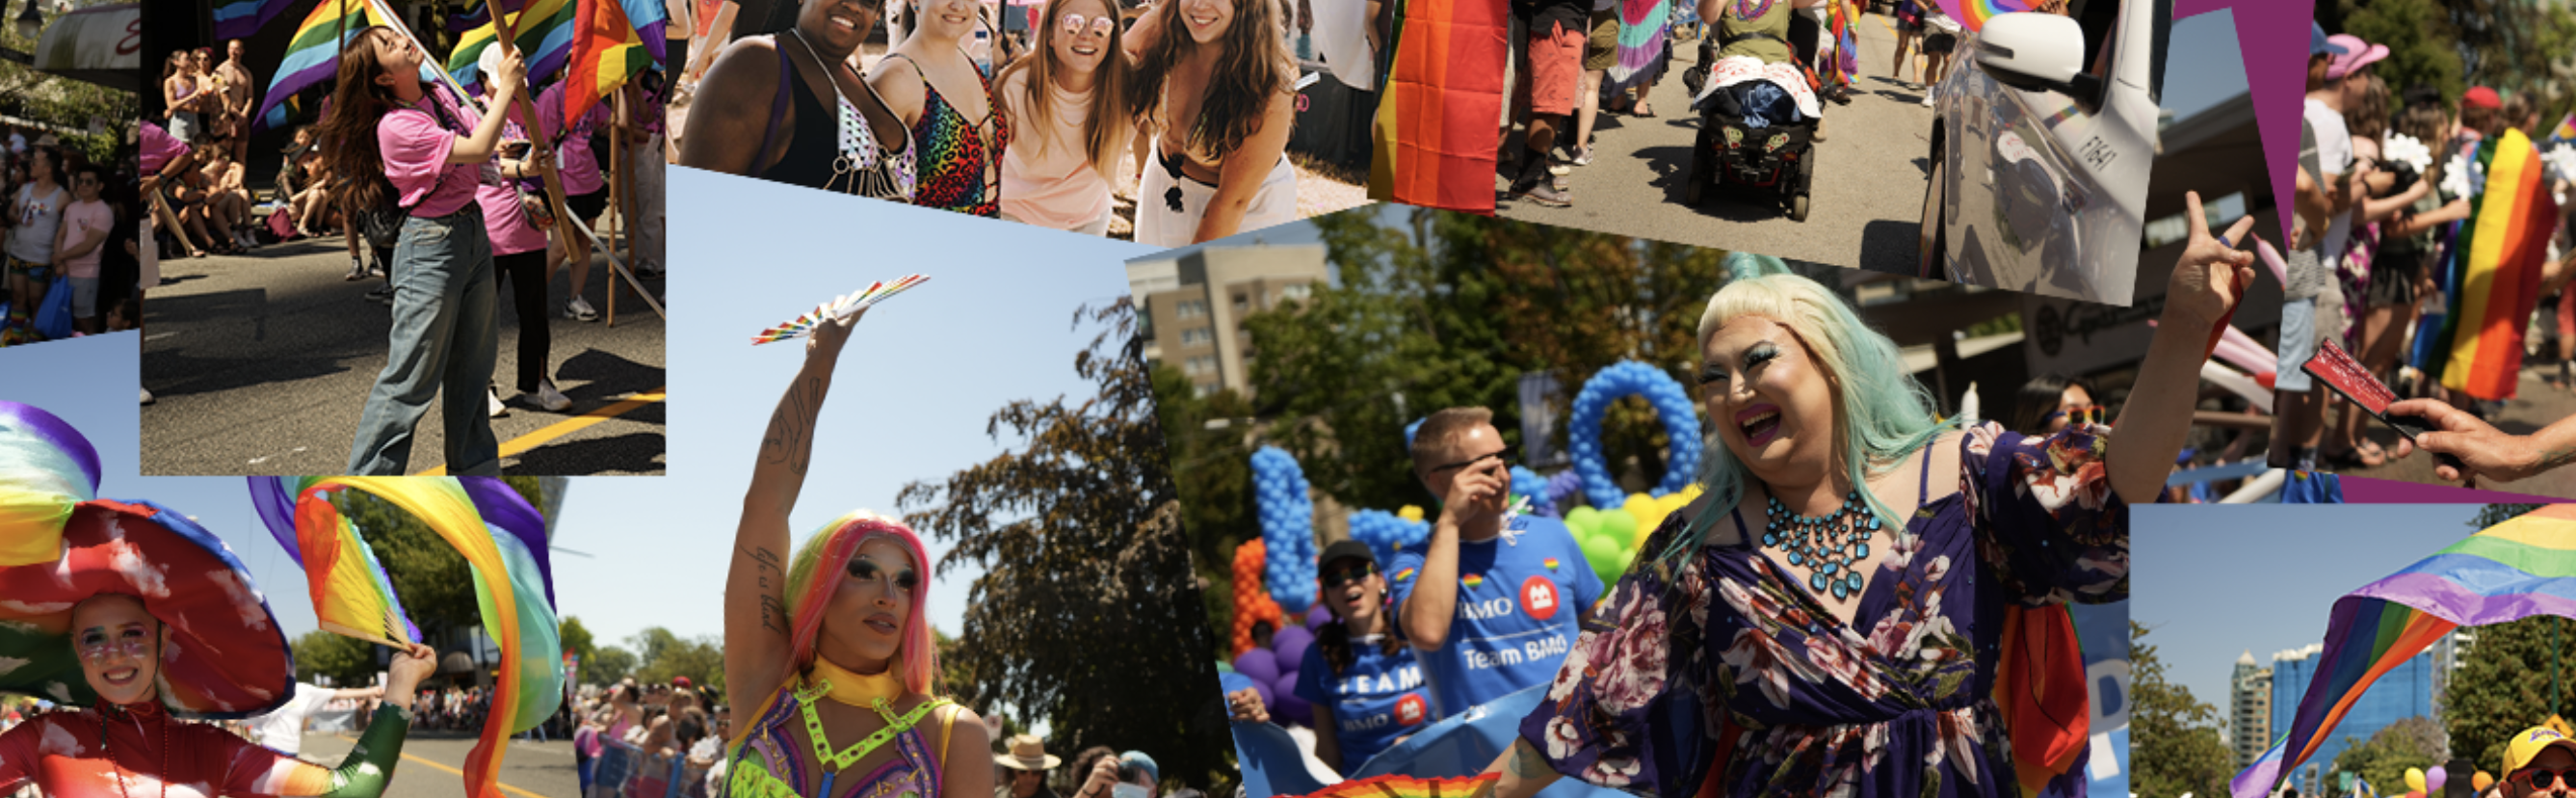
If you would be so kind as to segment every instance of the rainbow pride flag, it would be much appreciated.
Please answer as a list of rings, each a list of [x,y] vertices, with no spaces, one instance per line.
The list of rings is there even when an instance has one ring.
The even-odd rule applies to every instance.
[[[1830,65],[1834,80],[1841,85],[1851,86],[1860,75],[1859,48],[1855,32],[1850,23],[1848,3],[1844,0],[1835,0],[1829,4],[1829,23],[1832,35],[1836,42],[1833,61]]]
[[[2541,273],[2550,235],[2555,228],[2557,206],[2546,185],[2546,163],[2520,130],[2508,128],[2504,134],[2481,142],[2475,157],[2485,176],[2483,191],[2474,201],[2472,216],[2463,222],[2453,250],[2459,255],[2458,288],[2451,293],[2450,308],[2440,333],[2449,358],[2441,376],[2444,387],[2489,400],[2513,398],[2522,359],[2524,331],[2539,299]]]
[[[574,0],[530,0],[524,9],[516,13],[506,13],[505,21],[513,25],[514,41],[527,60],[527,75],[532,86],[545,84],[547,78],[565,67],[568,62],[576,27],[576,8]],[[488,22],[461,34],[445,65],[447,72],[458,82],[479,95],[483,90],[479,62],[480,53],[498,40],[498,27]]]
[[[354,36],[370,26],[392,24],[393,17],[371,0],[326,0],[317,4],[298,27],[272,79],[255,119],[255,129],[282,128],[288,121],[286,102],[305,89],[334,80],[344,36]]]
[[[214,26],[214,38],[219,41],[248,38],[294,4],[292,0],[216,0],[211,9]]]
[[[2375,680],[2416,655],[2455,627],[2497,624],[2539,615],[2576,616],[2576,521],[2525,516],[2493,526],[2335,601],[2314,678],[2299,704],[2288,732],[2266,753],[2231,782],[2234,798],[2265,798],[2292,771],[2312,756]]]
[[[2033,4],[2019,0],[1939,0],[1944,13],[1958,21],[1970,32],[1979,31],[1986,22],[1999,14],[2029,11]]]
[[[390,582],[357,530],[330,501],[331,491],[353,489],[377,496],[413,515],[465,558],[473,574],[483,631],[501,646],[504,666],[493,695],[493,708],[464,768],[466,792],[476,798],[503,798],[496,780],[508,737],[541,724],[561,703],[564,675],[559,622],[552,604],[551,580],[542,517],[498,479],[353,477],[250,478],[254,503],[272,532],[303,566],[320,626],[335,633],[400,647],[418,640],[418,633],[402,615]],[[292,496],[282,527],[279,495]]]
[[[577,0],[576,27],[567,64],[560,119],[578,120],[633,77],[645,71],[660,60],[660,54],[648,51],[644,42],[661,40],[659,36],[646,40],[629,21],[625,8],[616,0]]]
[[[2550,138],[2557,140],[2576,140],[2576,112],[2570,112],[2554,130]]]
[[[1374,127],[1370,193],[1371,199],[1492,215],[1495,201],[1493,185],[1505,101],[1503,78],[1507,56],[1508,4],[1483,0],[1413,0],[1405,4],[1396,44],[1394,64],[1381,96]]]
[[[1484,798],[1491,795],[1498,782],[1499,774],[1482,774],[1473,776],[1424,778],[1398,774],[1391,774],[1334,783],[1304,798]]]
[[[2006,656],[2001,659],[1992,694],[2006,721],[2020,794],[2028,798],[2041,795],[2052,781],[2073,768],[2089,743],[2090,709],[2084,658],[2070,612],[2064,604],[2035,607],[2007,607],[2002,643]]]

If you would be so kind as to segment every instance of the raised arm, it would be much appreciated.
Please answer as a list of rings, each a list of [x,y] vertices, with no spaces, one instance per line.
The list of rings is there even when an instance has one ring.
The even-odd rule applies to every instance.
[[[1251,203],[1261,190],[1283,155],[1294,128],[1296,94],[1283,91],[1272,98],[1260,126],[1226,157],[1220,173],[1217,187],[1193,235],[1193,242],[1204,242],[1238,233]]]
[[[839,355],[858,317],[845,320],[825,318],[807,340],[805,361],[774,412],[764,435],[746,497],[728,572],[724,606],[727,694],[730,706],[753,709],[782,683],[789,663],[792,628],[784,598],[787,558],[793,552],[788,520],[809,470],[818,418]]]
[[[525,82],[525,62],[522,54],[513,48],[505,54],[496,74],[490,77],[495,83],[494,95],[490,113],[484,115],[470,135],[459,137],[457,143],[451,148],[447,162],[451,164],[479,164],[491,159],[497,150],[501,131],[511,106]]]
[[[222,771],[221,794],[229,796],[320,796],[324,798],[379,798],[392,780],[412,717],[412,705],[419,681],[434,671],[435,651],[426,645],[417,644],[394,657],[384,689],[386,702],[378,707],[356,744],[338,766],[328,768],[283,755],[235,737]]]
[[[770,129],[772,107],[776,104],[781,79],[795,79],[792,74],[782,78],[775,38],[759,37],[736,40],[717,57],[700,82],[682,136],[677,164],[727,174],[756,176],[771,165],[771,153],[760,150],[765,139],[782,138],[793,128],[793,107],[783,110],[776,132]],[[771,145],[775,150],[783,141]]]
[[[2248,242],[2253,216],[2242,217],[2228,229],[2224,242],[2211,235],[2195,191],[2186,195],[2190,230],[2189,243],[2171,275],[2163,311],[2133,389],[2115,425],[2115,444],[2107,454],[2112,490],[2128,502],[2147,503],[2157,496],[2186,438],[2198,395],[2200,366],[2207,360],[2209,337],[2253,280],[2253,254],[2235,248]]]

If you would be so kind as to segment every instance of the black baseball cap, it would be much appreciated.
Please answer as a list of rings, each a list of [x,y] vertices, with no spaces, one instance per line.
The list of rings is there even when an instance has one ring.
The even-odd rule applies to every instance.
[[[1346,538],[1327,545],[1318,560],[1318,566],[1329,566],[1337,560],[1355,558],[1364,560],[1377,565],[1373,550],[1366,544],[1355,539]]]

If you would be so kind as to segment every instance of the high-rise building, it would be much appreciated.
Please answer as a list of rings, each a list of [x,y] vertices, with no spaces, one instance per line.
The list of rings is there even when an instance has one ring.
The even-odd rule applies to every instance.
[[[1186,376],[1199,396],[1230,388],[1249,399],[1248,371],[1257,353],[1243,320],[1284,301],[1304,299],[1327,276],[1326,249],[1321,244],[1269,245],[1257,242],[1252,245],[1201,249],[1175,258],[1129,261],[1127,269],[1132,291],[1144,322],[1147,361],[1171,364]]]
[[[2457,643],[2448,636],[2383,675],[2353,703],[2344,718],[2300,767],[2289,783],[2298,787],[2303,795],[2315,795],[2337,783],[2332,776],[2334,758],[2354,742],[2366,741],[2391,724],[2407,718],[2422,717],[2438,721],[2437,698],[2448,680],[2443,668],[2455,660]],[[2271,724],[2258,753],[2287,732],[2317,671],[2322,645],[2311,644],[2303,648],[2274,653],[2271,671]]]
[[[2271,745],[2272,669],[2261,667],[2248,650],[2236,662],[2231,680],[2229,725],[2224,729],[2235,758],[2235,769],[2240,771],[2252,764]]]

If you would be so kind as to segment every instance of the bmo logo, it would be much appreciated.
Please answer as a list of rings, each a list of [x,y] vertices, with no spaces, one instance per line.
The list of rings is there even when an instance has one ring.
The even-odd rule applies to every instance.
[[[1521,607],[1530,618],[1543,621],[1551,619],[1558,609],[1557,585],[1547,577],[1533,575],[1520,586],[1519,594]]]
[[[1395,719],[1400,726],[1415,726],[1425,721],[1427,716],[1427,706],[1419,693],[1407,693],[1397,703],[1394,710]]]

